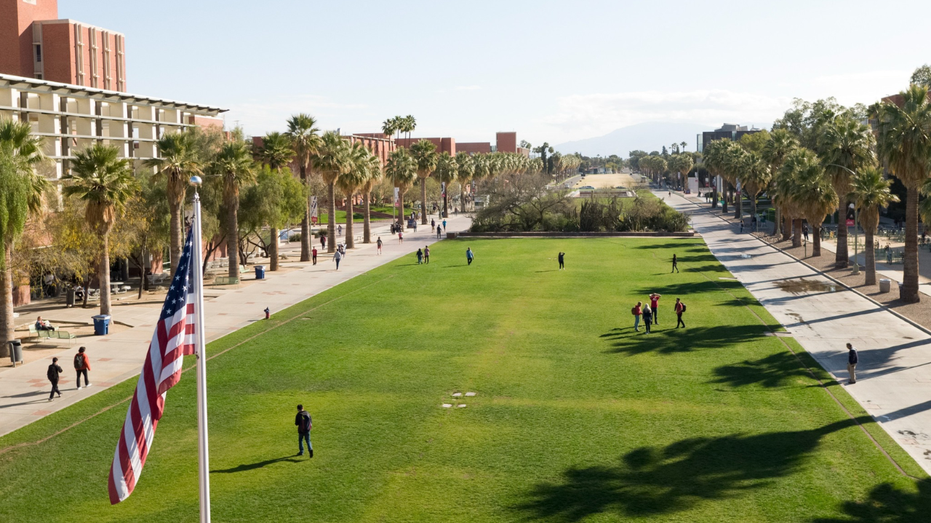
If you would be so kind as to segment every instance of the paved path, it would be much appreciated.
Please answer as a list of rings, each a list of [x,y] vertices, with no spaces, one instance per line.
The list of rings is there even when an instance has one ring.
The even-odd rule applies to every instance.
[[[718,218],[719,210],[712,212],[704,205],[675,194],[671,198],[664,192],[656,192],[672,207],[691,214],[693,227],[701,234],[716,257],[767,309],[816,360],[842,383],[845,388],[926,471],[931,473],[931,336],[856,293],[839,287],[837,291],[788,293],[776,285],[781,280],[801,278],[832,284],[827,278],[749,234],[737,234],[737,227]],[[860,351],[856,385],[848,384],[846,367],[847,355],[845,344],[848,340]]]
[[[117,307],[112,317],[135,327],[119,329],[105,337],[84,338],[76,341],[87,348],[92,368],[90,375],[92,386],[81,390],[76,389],[72,359],[78,344],[36,361],[0,372],[0,437],[138,374],[161,306],[161,299],[152,303]],[[342,261],[338,272],[330,256],[321,253],[316,266],[295,261],[282,261],[281,267],[288,270],[267,274],[266,279],[239,288],[226,290],[212,287],[205,290],[206,337],[208,342],[264,318],[264,309],[268,307],[274,312],[295,304],[354,277],[437,241],[437,234],[428,226],[419,226],[419,232],[405,231],[403,244],[399,244],[396,235],[389,234],[388,225],[373,227],[372,238],[381,237],[384,242],[383,255],[376,255],[375,244],[358,244]],[[50,385],[45,375],[52,355],[59,357],[59,363],[65,371],[60,386],[63,398],[48,402]],[[94,312],[83,309],[60,309],[41,313],[45,317],[66,320],[68,315],[74,315],[84,321]],[[472,221],[464,215],[448,218],[448,231],[464,231]]]

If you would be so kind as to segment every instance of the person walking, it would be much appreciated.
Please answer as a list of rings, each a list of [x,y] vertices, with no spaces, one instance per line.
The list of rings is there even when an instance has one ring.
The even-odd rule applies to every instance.
[[[418,250],[416,253],[417,258],[417,262],[418,264],[422,264],[423,262],[423,251],[420,249],[418,249]]]
[[[296,406],[298,411],[295,420],[295,424],[298,428],[298,433],[299,451],[297,455],[300,456],[304,453],[303,443],[306,441],[309,454],[309,458],[313,458],[313,450],[310,438],[310,432],[312,429],[312,418],[310,414],[303,409],[303,405],[300,404]]]
[[[679,298],[676,298],[676,302],[674,308],[674,310],[677,316],[677,324],[676,329],[681,325],[682,329],[683,328],[687,327],[682,319],[682,315],[686,309],[685,303],[681,302]]]
[[[435,219],[431,219],[431,228],[435,228],[436,227],[436,223]]]
[[[51,383],[52,387],[48,401],[52,401],[56,392],[60,399],[61,393],[58,387],[60,376],[63,370],[58,364],[58,358],[54,357],[51,365],[49,365],[47,372],[47,377]]]
[[[338,272],[340,262],[343,256],[343,255],[340,250],[336,250],[334,254],[333,259],[335,261],[336,265],[336,269]]]
[[[559,252],[558,254],[558,258],[559,270],[563,270],[564,268],[564,259],[565,253],[563,252]]]
[[[382,254],[382,250],[383,242],[379,236],[376,243],[377,249],[376,247],[376,252],[377,256]]]
[[[653,311],[649,305],[644,305],[642,311],[646,334],[649,334],[651,331],[651,325],[653,317]]]
[[[849,375],[849,384],[856,384],[856,376],[855,372],[856,366],[858,362],[858,354],[856,350],[849,341],[846,345],[848,352],[848,361],[847,368]]]
[[[341,236],[343,230],[342,225],[338,225],[337,230],[338,236]]]
[[[470,247],[468,247],[466,252],[467,262],[468,265],[472,265],[470,264],[472,263],[474,258],[474,254]]]
[[[653,322],[652,320],[653,325],[658,324],[658,302],[661,297],[661,295],[657,293],[653,293],[649,295],[650,301],[650,305],[652,312]]]
[[[674,254],[672,260],[672,269],[671,274],[674,270],[674,272],[679,273],[679,270],[677,266],[677,256],[678,255]]]
[[[641,319],[642,311],[642,302],[638,301],[635,307],[633,307],[631,311],[634,318],[634,329],[639,332],[639,324]]]
[[[316,266],[317,260],[318,251],[316,247],[313,247],[312,252],[312,264]]]
[[[441,239],[442,231],[442,229],[440,225],[437,225],[436,227],[437,235],[437,239]]]
[[[802,229],[803,237],[806,242],[809,240],[809,228],[807,223],[804,223]]]
[[[88,387],[91,385],[88,378],[88,371],[91,370],[88,357],[85,353],[86,348],[81,346],[74,358],[74,365],[77,375],[77,389],[81,389],[81,377],[83,374],[85,386],[83,387]]]
[[[399,230],[398,233],[399,244],[402,244],[403,242],[403,231]]]
[[[429,246],[425,246],[424,251],[424,262],[425,264],[429,264],[430,258],[430,253]]]
[[[326,249],[326,244],[327,238],[325,235],[321,235],[320,237],[321,249]]]
[[[442,227],[444,232],[446,229],[447,221],[444,219],[442,222]]]

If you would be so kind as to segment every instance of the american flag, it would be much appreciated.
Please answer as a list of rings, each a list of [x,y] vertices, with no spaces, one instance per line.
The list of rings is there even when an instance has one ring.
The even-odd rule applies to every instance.
[[[149,346],[149,350],[124,422],[110,471],[108,485],[111,504],[119,503],[131,494],[140,476],[153,440],[156,427],[163,413],[167,391],[180,380],[184,355],[195,354],[195,296],[192,280],[200,274],[192,262],[193,228],[188,235],[182,254]]]

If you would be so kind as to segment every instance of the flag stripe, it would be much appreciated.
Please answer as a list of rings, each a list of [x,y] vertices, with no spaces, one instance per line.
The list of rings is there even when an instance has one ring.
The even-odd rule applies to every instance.
[[[182,255],[153,334],[142,370],[119,437],[108,479],[108,488],[111,504],[119,503],[130,495],[138,482],[153,442],[156,427],[163,414],[167,391],[180,380],[184,355],[195,354],[195,335],[196,303],[193,284],[195,278],[200,278],[200,268],[192,266],[193,228],[188,235]]]

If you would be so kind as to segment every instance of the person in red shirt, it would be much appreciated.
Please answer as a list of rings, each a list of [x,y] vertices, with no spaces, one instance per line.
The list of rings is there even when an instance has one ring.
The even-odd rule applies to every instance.
[[[687,327],[682,319],[682,315],[686,309],[685,304],[681,302],[679,298],[676,298],[676,302],[674,308],[675,312],[677,316],[677,324],[676,328],[679,328],[680,324],[683,328]]]
[[[653,312],[653,319],[652,323],[655,325],[658,324],[658,302],[661,297],[661,295],[657,293],[653,293],[649,295],[650,301],[650,306]]]
[[[74,358],[74,365],[77,375],[77,388],[81,390],[81,376],[84,376],[85,387],[89,387],[90,385],[88,377],[88,371],[91,370],[88,357],[85,353],[86,348],[81,346]]]
[[[635,321],[634,325],[635,331],[639,331],[639,325],[642,313],[642,302],[637,302],[637,305],[632,309],[632,313],[635,317]]]

